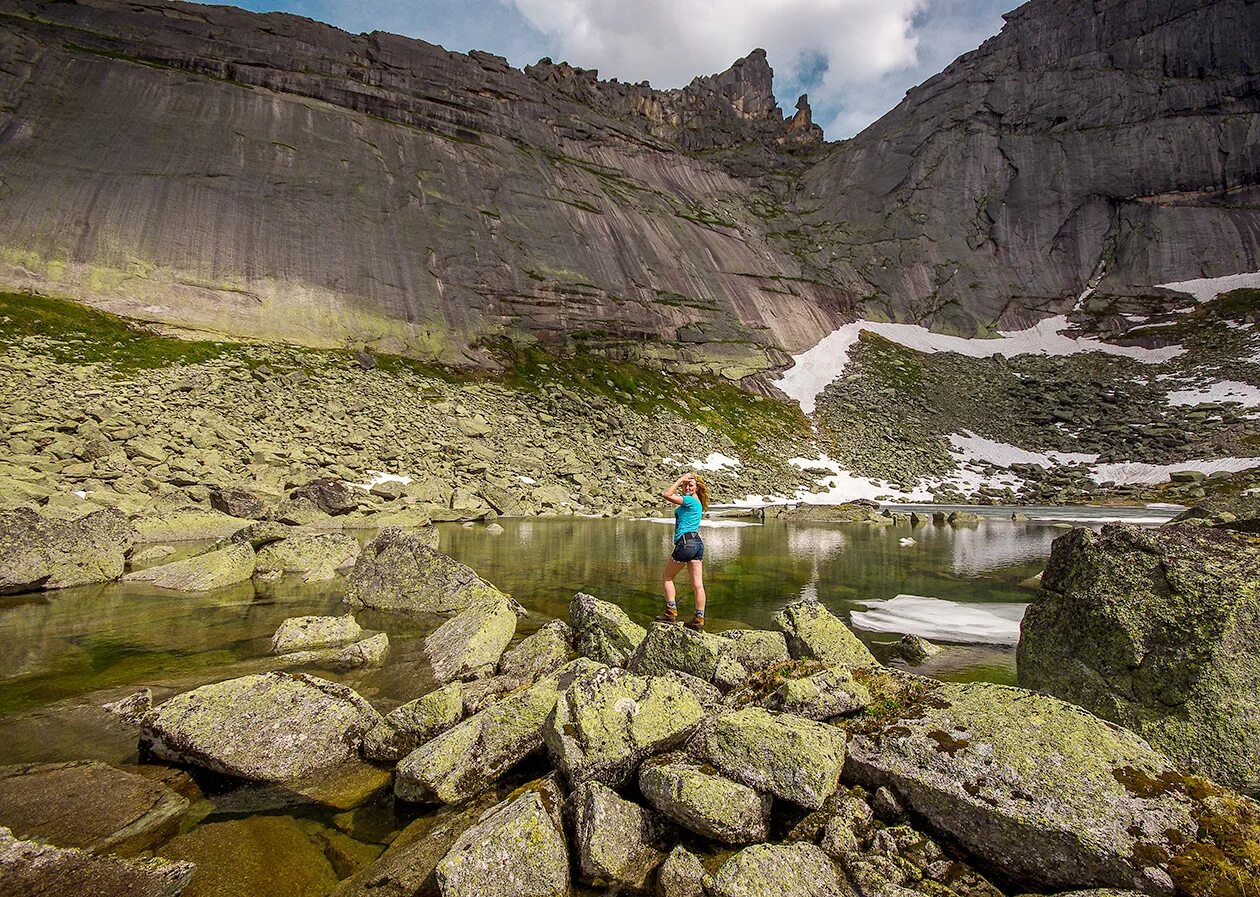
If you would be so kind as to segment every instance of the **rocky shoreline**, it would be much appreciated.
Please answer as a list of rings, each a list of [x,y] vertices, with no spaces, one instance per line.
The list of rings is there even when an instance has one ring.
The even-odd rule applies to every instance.
[[[150,579],[192,589],[277,570],[346,576],[347,614],[286,619],[272,638],[271,670],[201,685],[158,701],[146,690],[106,708],[135,733],[145,775],[88,761],[0,769],[0,879],[8,893],[63,893],[93,882],[97,893],[205,894],[196,867],[241,854],[240,881],[258,882],[247,845],[311,844],[282,817],[258,815],[189,828],[204,775],[269,790],[347,814],[383,794],[422,813],[380,852],[346,834],[326,839],[323,858],[304,866],[302,893],[348,895],[539,895],[653,893],[673,897],[838,895],[864,897],[1008,897],[1015,894],[1242,896],[1260,874],[1260,805],[1201,774],[1253,788],[1255,770],[1237,762],[1229,723],[1216,735],[1203,728],[1191,754],[1176,753],[1177,714],[1144,717],[1142,736],[1045,693],[984,683],[944,683],[882,665],[840,619],[812,600],[780,608],[769,630],[737,629],[713,635],[664,624],[638,625],[615,605],[579,592],[566,615],[518,634],[524,608],[472,570],[438,551],[431,526],[385,529],[337,571],[318,541],[329,531],[187,509],[169,514],[163,525],[218,522],[221,539],[198,555],[142,570]],[[1057,659],[1029,639],[1020,670],[1069,669],[1160,599],[1133,592],[1129,611],[1096,610],[1081,639],[1044,629],[1056,600],[1075,608],[1091,594],[1107,595],[1137,557],[1175,556],[1192,572],[1213,551],[1235,571],[1233,619],[1245,620],[1257,607],[1254,520],[1201,513],[1153,531],[1111,525],[1097,538],[1080,529],[1059,539],[1029,630],[1079,653]],[[48,520],[28,511],[6,513],[0,571],[7,591],[47,588],[123,572],[143,532],[174,533],[108,509],[74,521]],[[381,708],[327,673],[380,666],[390,652],[389,621],[434,620],[421,646],[430,688],[398,707]],[[1205,660],[1191,712],[1219,718],[1233,706],[1211,677],[1246,689],[1248,655]],[[334,508],[344,486],[306,486],[306,500]],[[1221,636],[1234,656],[1254,642],[1244,626]],[[1198,614],[1198,586],[1186,585],[1172,603]],[[372,611],[386,631],[365,631],[353,615]],[[1186,636],[1203,648],[1215,643],[1215,626]],[[1159,664],[1147,674],[1147,690],[1175,671]],[[1038,687],[1069,696],[1042,675]]]

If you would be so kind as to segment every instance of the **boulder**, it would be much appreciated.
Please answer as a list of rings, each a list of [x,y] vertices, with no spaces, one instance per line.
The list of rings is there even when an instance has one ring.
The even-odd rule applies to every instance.
[[[720,637],[731,642],[722,653],[736,661],[750,673],[757,672],[767,668],[791,660],[783,633],[760,630],[737,629],[721,633]]]
[[[140,737],[141,748],[162,759],[199,766],[230,776],[258,781],[285,782],[356,757],[361,736],[381,721],[380,715],[361,697],[348,687],[309,675],[275,672],[243,677],[200,687],[176,696],[153,709],[144,720]]]
[[[445,612],[462,610],[478,599],[503,597],[502,593],[479,578],[473,570],[431,547],[436,541],[436,530],[405,531],[391,527],[383,531],[364,548],[347,579],[347,600],[352,606],[397,611],[426,612]]]
[[[669,855],[658,872],[657,889],[658,897],[706,897],[706,886],[712,887],[712,879],[698,858],[684,847],[678,845]]]
[[[574,682],[560,697],[544,729],[544,738],[554,765],[573,787],[593,779],[616,788],[631,779],[642,760],[682,743],[706,715],[697,699],[679,683],[666,677],[640,677],[611,666]]]
[[[514,602],[500,594],[474,600],[468,607],[446,622],[424,640],[424,652],[432,667],[437,682],[445,682],[455,679],[470,679],[482,677],[493,673],[505,648],[510,642],[515,632],[517,617]]]
[[[647,891],[650,876],[665,859],[664,847],[669,828],[653,813],[630,801],[598,782],[587,782],[577,788],[572,798],[574,826],[574,846],[578,855],[577,867],[583,880],[596,886],[625,888],[634,891]]]
[[[817,809],[835,791],[845,760],[845,734],[834,727],[786,714],[774,714],[760,708],[750,707],[718,718],[704,734],[701,749],[705,758],[727,776],[750,787],[810,809]]]
[[[115,580],[122,576],[127,557],[137,539],[137,534],[125,516],[117,509],[104,509],[68,521],[49,519],[30,509],[19,509],[0,512],[0,595],[46,589],[57,589]]]
[[[305,616],[286,619],[277,629],[273,636],[271,646],[272,653],[282,654],[294,651],[343,646],[360,638],[364,632],[351,613],[343,616]]]
[[[91,895],[95,897],[179,897],[195,872],[192,864],[179,862],[173,863],[158,859],[129,861],[110,856],[98,857],[77,849],[64,849],[33,841],[16,839],[7,828],[0,827],[0,892],[10,897],[52,897],[56,895]]]
[[[578,653],[597,662],[615,666],[623,666],[646,635],[646,630],[632,621],[625,612],[615,605],[597,599],[585,593],[577,593],[570,603],[568,610],[569,623],[574,633],[574,646]]]
[[[789,652],[794,659],[810,659],[830,664],[865,667],[879,666],[869,650],[843,622],[815,600],[806,599],[787,605],[773,616],[774,625],[785,635]]]
[[[503,654],[498,665],[498,674],[524,682],[532,681],[561,667],[573,657],[573,632],[568,624],[560,620],[552,620]]]
[[[853,713],[866,707],[870,702],[870,695],[867,689],[855,680],[846,667],[832,667],[802,678],[787,678],[761,703],[769,709],[786,712],[811,720],[821,720]]]
[[[669,671],[678,671],[724,687],[732,687],[747,678],[748,671],[726,653],[739,643],[732,640],[666,623],[654,623],[627,662],[626,668],[641,675],[660,675]]]
[[[1039,890],[1108,886],[1171,894],[1171,883],[1161,867],[1177,844],[1189,843],[1197,828],[1185,801],[1154,788],[1146,795],[1132,783],[1169,773],[1169,762],[1138,736],[1107,723],[1066,702],[1017,688],[981,683],[958,685],[919,680],[919,688],[904,693],[896,711],[855,725],[844,774],[869,788],[888,787],[934,832],[958,844],[1013,881]]]
[[[441,897],[568,897],[570,888],[569,855],[560,812],[562,797],[554,783],[545,780],[490,809],[480,821],[462,834],[437,866],[436,880]]]
[[[138,532],[138,541],[144,543],[159,543],[216,539],[227,537],[251,524],[252,520],[233,517],[215,510],[210,510],[200,507],[186,507],[146,512],[133,518],[132,522]]]
[[[256,557],[253,548],[246,542],[235,543],[229,542],[220,547],[177,561],[147,568],[129,573],[124,577],[124,581],[149,582],[158,587],[179,591],[209,591],[233,585],[250,579],[254,571]]]
[[[42,841],[95,853],[113,852],[133,855],[177,833],[179,818],[189,808],[188,800],[156,781],[94,761],[0,767],[0,823],[21,839],[37,838]]]
[[[254,493],[246,489],[237,487],[224,487],[211,490],[209,498],[210,504],[213,509],[229,516],[244,519],[262,520],[267,517],[269,510],[263,500]]]
[[[258,552],[255,567],[255,576],[263,578],[275,578],[288,573],[302,573],[304,581],[321,581],[333,579],[338,572],[353,566],[360,552],[359,542],[351,534],[333,533],[296,534],[264,546]]]
[[[689,830],[708,839],[728,844],[745,844],[767,840],[772,798],[736,782],[703,769],[692,760],[681,754],[670,754],[648,760],[640,769],[638,780],[641,793],[658,811]]]
[[[389,653],[390,643],[386,633],[380,632],[344,646],[303,650],[281,655],[277,660],[288,667],[305,666],[317,666],[341,672],[368,667],[381,665]]]
[[[1184,768],[1203,773],[1239,789],[1260,787],[1260,586],[1260,546],[1254,537],[1215,528],[1183,525],[1151,529],[1113,523],[1098,534],[1079,528],[1055,541],[1040,592],[1025,614],[1017,654],[1019,684],[1062,698],[1140,734]]]
[[[408,755],[397,766],[394,795],[404,801],[452,803],[464,801],[491,787],[506,771],[543,746],[543,729],[561,694],[582,677],[591,675],[603,667],[581,657],[521,692],[496,703],[440,734]]]
[[[361,750],[364,757],[377,762],[394,763],[454,725],[464,716],[460,682],[453,682],[401,706],[386,714],[381,723],[366,732],[362,739]]]
[[[849,897],[849,888],[842,881],[833,862],[817,845],[804,842],[778,845],[763,844],[745,848],[725,862],[714,878],[712,893],[715,897],[830,897]]]
[[[265,520],[253,523],[236,531],[222,539],[212,547],[222,547],[229,542],[236,543],[248,542],[253,549],[257,552],[267,546],[291,537],[297,532],[296,528],[275,521]]]
[[[336,516],[350,513],[358,509],[358,499],[344,482],[334,477],[327,477],[314,480],[289,492],[289,498],[294,501],[305,499],[311,502],[321,511],[331,516]]]

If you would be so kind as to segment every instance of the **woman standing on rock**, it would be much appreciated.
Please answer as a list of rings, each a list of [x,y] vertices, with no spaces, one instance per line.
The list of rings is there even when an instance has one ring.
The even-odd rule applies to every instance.
[[[674,578],[684,567],[688,568],[695,595],[695,614],[692,620],[684,624],[689,628],[702,631],[704,627],[706,596],[702,579],[702,562],[704,547],[699,532],[699,524],[709,499],[707,487],[701,478],[693,473],[686,473],[677,480],[663,494],[664,499],[678,506],[675,511],[674,547],[663,571],[663,587],[665,599],[665,611],[655,619],[667,623],[677,623],[678,617]]]

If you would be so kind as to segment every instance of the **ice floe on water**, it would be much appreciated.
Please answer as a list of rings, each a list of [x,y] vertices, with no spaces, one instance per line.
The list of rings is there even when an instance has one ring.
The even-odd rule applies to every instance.
[[[1176,406],[1192,406],[1206,403],[1227,402],[1235,402],[1248,407],[1260,407],[1260,388],[1247,383],[1235,381],[1220,381],[1204,386],[1187,388],[1168,393],[1167,397],[1169,404]]]
[[[868,609],[850,613],[855,627],[868,631],[917,635],[930,640],[959,643],[1013,645],[1019,641],[1020,623],[1027,603],[987,603],[967,604],[923,596],[901,594],[890,600],[860,602]]]
[[[1213,278],[1203,278],[1171,283],[1160,284],[1155,286],[1190,294],[1200,303],[1207,303],[1222,293],[1245,288],[1260,288],[1260,272],[1230,275]]]
[[[786,371],[776,385],[790,397],[798,401],[806,414],[814,413],[817,395],[842,373],[849,360],[849,352],[863,330],[873,332],[904,346],[925,353],[952,352],[973,357],[987,357],[996,353],[1007,357],[1026,354],[1062,356],[1094,351],[1129,357],[1143,362],[1160,363],[1182,354],[1185,350],[1178,345],[1152,349],[1136,346],[1121,346],[1109,344],[1093,338],[1067,336],[1058,332],[1069,327],[1067,316],[1048,317],[1027,330],[1002,332],[998,338],[967,338],[935,333],[919,325],[880,322],[858,321],[842,326],[805,352],[794,356],[795,365]]]

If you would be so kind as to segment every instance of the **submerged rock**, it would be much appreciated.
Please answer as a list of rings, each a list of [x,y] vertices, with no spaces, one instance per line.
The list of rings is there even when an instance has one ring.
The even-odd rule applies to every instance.
[[[1146,529],[1120,524],[1106,526],[1099,535],[1080,528],[1056,540],[1039,595],[1025,613],[1017,655],[1020,684],[1067,700],[1139,733],[1183,766],[1239,788],[1260,788],[1260,546],[1253,537],[1210,527],[1181,526]]]
[[[254,572],[255,554],[248,542],[236,543],[229,542],[221,547],[174,562],[147,568],[129,573],[123,579],[127,581],[150,582],[157,587],[180,591],[211,591],[249,580]]]
[[[760,708],[753,707],[719,717],[703,735],[703,756],[718,769],[738,782],[809,809],[818,809],[835,790],[845,761],[845,734],[834,727],[786,714],[773,714]]]
[[[344,671],[382,665],[389,652],[390,643],[386,633],[381,632],[344,646],[303,650],[281,655],[277,660],[287,666],[318,666],[337,671]]]
[[[665,843],[669,828],[653,813],[630,801],[598,782],[588,782],[578,787],[573,794],[574,843],[578,856],[578,869],[583,879],[591,884],[626,888],[637,891],[646,891],[651,875],[665,859]]]
[[[1022,689],[981,683],[956,685],[920,680],[918,695],[886,718],[856,725],[844,774],[870,788],[888,786],[932,830],[956,842],[1012,880],[1033,888],[1130,887],[1156,894],[1171,893],[1172,885],[1162,865],[1174,850],[1166,845],[1188,843],[1197,828],[1185,803],[1170,795],[1137,796],[1125,783],[1129,778],[1158,777],[1169,770],[1167,761],[1137,735],[1104,722],[1075,706]]]
[[[849,897],[849,889],[841,880],[834,864],[820,848],[810,843],[798,842],[784,845],[756,845],[743,849],[724,864],[715,876],[712,892],[715,897]]]
[[[553,783],[543,780],[517,796],[491,808],[480,821],[462,834],[437,866],[436,880],[441,897],[568,897],[570,886],[568,847],[559,810],[563,797]]]
[[[140,739],[141,748],[160,758],[195,765],[231,776],[260,781],[281,782],[297,779],[308,773],[354,758],[361,736],[382,720],[365,700],[346,686],[304,674],[268,673],[207,685],[173,697],[150,711],[143,724]]]
[[[614,787],[628,782],[644,759],[680,744],[706,715],[698,701],[682,685],[667,677],[641,677],[612,666],[575,681],[560,697],[543,733],[553,763],[573,787],[592,779]]]
[[[672,754],[648,760],[641,768],[638,778],[641,793],[657,810],[689,830],[708,839],[727,844],[743,844],[767,840],[772,798],[748,787],[705,770],[684,755]]]
[[[114,509],[105,509],[68,521],[49,519],[30,509],[20,508],[12,511],[0,511],[0,594],[57,589],[116,580],[122,576],[127,557],[137,540],[137,533],[122,513]]]
[[[95,897],[179,897],[193,875],[194,865],[182,862],[171,863],[160,859],[127,861],[111,856],[98,857],[76,849],[66,849],[32,841],[16,839],[7,828],[0,827],[0,892],[9,897],[52,897],[56,895],[91,895]]]
[[[436,530],[423,530],[408,532],[392,527],[383,531],[364,548],[347,579],[347,602],[354,606],[386,610],[420,612],[445,612],[462,610],[478,600],[502,598],[504,594],[479,578],[473,570],[436,550]]]
[[[438,683],[456,679],[473,679],[493,673],[505,648],[510,642],[515,632],[517,615],[514,602],[501,595],[477,599],[457,615],[444,623],[424,640],[424,653],[429,660]]]
[[[180,816],[189,808],[188,800],[156,781],[94,761],[0,767],[0,823],[20,839],[36,838],[45,842],[95,853],[111,852],[135,854],[176,833]]]
[[[878,662],[867,648],[840,619],[815,600],[803,600],[788,605],[774,615],[773,623],[786,637],[787,645],[793,659],[813,659],[824,663],[863,667],[878,666]]]
[[[341,646],[354,641],[362,635],[363,631],[351,613],[343,616],[305,616],[286,619],[273,635],[271,649],[273,653],[281,654],[294,651]]]
[[[459,722],[463,714],[462,683],[454,682],[388,712],[380,723],[364,734],[361,747],[364,758],[380,762],[395,762]]]
[[[624,666],[645,636],[647,630],[632,621],[621,608],[584,593],[577,593],[570,603],[568,609],[569,622],[574,634],[574,646],[578,653],[595,661],[613,666]]]

